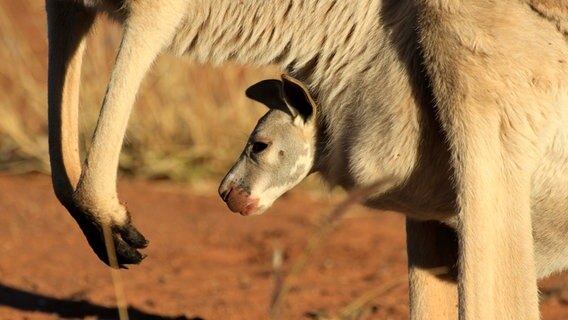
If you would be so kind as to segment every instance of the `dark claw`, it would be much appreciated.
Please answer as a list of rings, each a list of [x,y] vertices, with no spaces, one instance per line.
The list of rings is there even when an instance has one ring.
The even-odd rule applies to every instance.
[[[147,256],[140,253],[137,249],[145,248],[149,243],[144,237],[131,223],[129,218],[127,223],[121,226],[116,225],[111,227],[111,232],[117,258],[117,263],[119,268],[126,268],[126,264],[138,264]],[[86,238],[89,244],[99,259],[110,266],[101,225],[97,221],[92,214],[83,211],[75,207],[68,209],[71,214],[78,224]]]
[[[123,240],[131,246],[138,249],[146,248],[149,243],[141,233],[129,222],[122,226],[116,226],[114,229],[119,233]]]
[[[119,265],[132,264],[138,264],[144,259],[144,255],[143,255],[135,249],[134,249],[128,244],[123,240],[118,237],[113,233],[113,235],[118,263]]]

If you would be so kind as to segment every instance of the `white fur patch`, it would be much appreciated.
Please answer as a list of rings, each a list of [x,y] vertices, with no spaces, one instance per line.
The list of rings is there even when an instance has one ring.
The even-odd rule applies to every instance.
[[[253,188],[251,196],[259,199],[258,205],[261,212],[271,206],[277,198],[278,199],[282,194],[291,189],[302,181],[309,173],[313,164],[313,151],[310,146],[307,154],[300,156],[294,165],[290,170],[290,177],[297,177],[297,178],[274,186],[268,176],[269,172],[262,176]],[[298,172],[301,170],[305,170],[305,172]]]

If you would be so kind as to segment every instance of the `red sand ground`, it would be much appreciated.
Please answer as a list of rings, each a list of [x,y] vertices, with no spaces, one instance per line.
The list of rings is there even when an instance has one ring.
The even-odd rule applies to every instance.
[[[274,280],[271,260],[275,245],[284,250],[284,270],[288,270],[298,258],[309,237],[315,230],[319,219],[332,208],[330,201],[302,191],[292,192],[276,203],[272,210],[260,217],[244,218],[229,212],[211,187],[193,188],[184,185],[122,180],[120,186],[121,196],[133,213],[135,224],[152,242],[146,252],[149,256],[142,264],[121,272],[132,319],[268,319],[268,307]],[[37,175],[0,177],[0,319],[118,319],[110,271],[93,254],[73,220],[55,200],[48,177]],[[281,319],[307,319],[306,313],[315,312],[335,315],[360,295],[378,289],[381,293],[364,309],[368,314],[360,319],[407,319],[407,289],[405,268],[404,219],[394,214],[374,212],[355,206],[334,232],[319,246],[293,284],[284,306]],[[568,305],[562,291],[566,276],[560,275],[541,283],[543,319],[568,319]]]

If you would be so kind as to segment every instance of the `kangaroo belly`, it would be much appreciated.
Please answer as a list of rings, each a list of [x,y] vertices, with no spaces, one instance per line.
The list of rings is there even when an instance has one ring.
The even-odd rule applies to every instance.
[[[568,128],[562,124],[553,137],[533,175],[531,197],[533,231],[537,277],[542,278],[554,273],[568,268]],[[371,198],[364,204],[375,209],[396,211],[413,218],[420,220],[437,220],[455,228],[457,227],[457,208],[455,192],[451,182],[451,174],[448,155],[442,152],[442,146],[430,155],[422,153],[420,157],[421,161],[416,162],[417,167],[404,183],[400,182],[399,186]]]

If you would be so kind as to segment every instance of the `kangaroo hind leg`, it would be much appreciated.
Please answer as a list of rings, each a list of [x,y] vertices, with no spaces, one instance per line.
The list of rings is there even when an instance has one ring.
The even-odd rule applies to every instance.
[[[170,1],[167,5],[143,1],[130,3],[127,16],[123,24],[123,36],[96,127],[92,142],[71,200],[67,208],[77,221],[92,248],[100,259],[108,264],[109,260],[103,234],[104,229],[109,230],[116,250],[117,262],[119,266],[140,262],[145,257],[137,250],[146,247],[147,242],[143,235],[132,225],[129,213],[119,201],[116,189],[116,182],[119,154],[134,100],[140,84],[145,74],[159,53],[168,46],[181,19],[184,12],[183,1]]]
[[[454,230],[436,221],[417,221],[407,217],[406,223],[409,285],[410,318],[414,320],[430,319],[449,320],[458,318],[457,260],[458,247],[457,236]]]
[[[81,173],[78,137],[78,107],[80,76],[82,59],[85,48],[86,37],[93,24],[95,17],[95,12],[87,9],[79,3],[47,0],[46,6],[48,25],[49,53],[48,80],[49,150],[53,184],[55,193],[60,202],[69,209],[73,206],[72,195]]]

